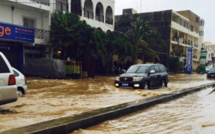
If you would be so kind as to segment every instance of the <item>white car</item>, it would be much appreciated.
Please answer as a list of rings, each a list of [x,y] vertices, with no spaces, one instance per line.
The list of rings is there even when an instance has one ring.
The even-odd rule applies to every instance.
[[[20,72],[16,69],[12,67],[16,80],[17,90],[17,94],[20,95],[26,94],[27,92],[26,77]]]
[[[7,59],[1,51],[0,54],[0,105],[1,105],[13,102],[17,100],[18,99],[17,90],[15,75],[14,76],[12,68],[11,66]]]
[[[208,71],[213,68],[213,65],[210,65],[205,67],[206,72],[210,72]]]

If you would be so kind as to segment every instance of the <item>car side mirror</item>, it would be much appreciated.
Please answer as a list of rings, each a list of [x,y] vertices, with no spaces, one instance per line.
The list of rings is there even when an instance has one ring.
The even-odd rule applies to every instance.
[[[148,73],[153,74],[155,73],[155,70],[152,70]]]

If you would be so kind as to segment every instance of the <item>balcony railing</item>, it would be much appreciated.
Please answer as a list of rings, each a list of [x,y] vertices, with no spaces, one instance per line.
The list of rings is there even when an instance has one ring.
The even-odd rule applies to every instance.
[[[46,30],[39,29],[35,29],[35,38],[39,39],[43,39],[48,40],[50,36],[50,32]]]
[[[94,13],[91,11],[87,11],[89,10],[84,9],[84,17],[91,18],[89,19],[94,19]]]
[[[108,17],[106,17],[106,23],[109,24],[113,25],[113,19]]]
[[[56,2],[56,9],[60,11],[68,11],[68,4],[63,2],[57,1]]]
[[[193,59],[197,59],[197,56],[193,56]]]
[[[29,0],[36,3],[45,5],[49,6],[50,5],[50,1],[48,0]]]
[[[96,18],[97,21],[104,22],[104,16],[102,15],[97,15]]]
[[[193,46],[198,48],[198,45],[197,44],[193,44],[195,45]]]
[[[172,40],[173,41],[174,41],[178,42],[178,38],[177,37],[173,37]]]

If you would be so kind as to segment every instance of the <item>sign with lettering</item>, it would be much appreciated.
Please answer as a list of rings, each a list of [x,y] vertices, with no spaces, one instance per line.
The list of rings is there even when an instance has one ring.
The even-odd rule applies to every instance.
[[[192,73],[193,69],[192,65],[193,67],[193,47],[188,47],[187,58],[187,65],[186,69],[187,73]]]
[[[34,43],[34,37],[35,33],[34,29],[20,26],[13,25],[2,23],[0,23],[0,39],[9,40],[19,41],[23,42],[27,42]]]

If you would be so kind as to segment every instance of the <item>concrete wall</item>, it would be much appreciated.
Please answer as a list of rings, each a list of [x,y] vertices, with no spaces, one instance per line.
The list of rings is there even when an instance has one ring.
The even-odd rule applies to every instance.
[[[47,30],[49,29],[49,13],[45,12],[37,12],[36,10],[32,9],[33,10],[29,10],[22,8],[18,7],[14,7],[14,9],[12,12],[11,6],[7,5],[1,5],[0,3],[0,16],[3,16],[1,17],[0,18],[0,22],[12,24],[17,25],[23,26],[23,18],[27,18],[35,20],[35,28]]]

